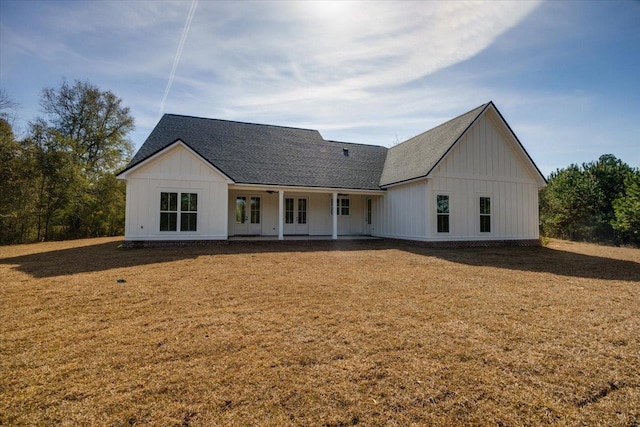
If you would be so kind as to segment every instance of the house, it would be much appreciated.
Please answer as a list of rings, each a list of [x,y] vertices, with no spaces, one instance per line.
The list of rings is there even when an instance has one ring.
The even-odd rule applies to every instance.
[[[439,243],[471,243],[508,242],[522,244],[538,244],[538,189],[547,182],[494,104],[489,102],[391,148],[326,140],[314,130],[165,114],[127,167],[117,175],[127,184],[125,241],[132,245],[154,242],[224,240],[232,236],[270,236],[281,240],[288,235],[323,236],[363,235]]]

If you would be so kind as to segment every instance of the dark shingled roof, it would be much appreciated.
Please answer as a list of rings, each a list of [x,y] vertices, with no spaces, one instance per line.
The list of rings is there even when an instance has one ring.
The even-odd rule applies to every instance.
[[[444,156],[460,137],[491,103],[491,102],[480,106],[449,121],[389,149],[380,182],[381,187],[388,185],[427,176],[439,161]]]
[[[380,175],[385,161],[387,149],[379,146],[356,144],[324,140],[318,131],[303,129],[165,114],[124,171],[131,168],[179,140],[183,142],[207,161],[237,183],[355,189],[379,189]]]
[[[379,146],[331,141],[324,140],[318,131],[314,130],[165,114],[127,167],[121,174],[180,140],[236,183],[311,187],[377,190],[389,185],[427,176],[477,118],[493,103],[489,102],[389,149]]]

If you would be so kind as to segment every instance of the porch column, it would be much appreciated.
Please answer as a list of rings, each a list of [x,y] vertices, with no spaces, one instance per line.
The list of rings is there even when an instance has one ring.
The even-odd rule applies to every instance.
[[[278,220],[278,240],[283,240],[284,238],[283,228],[284,224],[284,192],[283,190],[279,190],[278,195],[279,193],[279,197]]]
[[[338,236],[338,215],[337,196],[338,192],[334,192],[332,195],[333,200],[333,204],[332,221],[333,219],[332,238],[333,240],[337,240]]]

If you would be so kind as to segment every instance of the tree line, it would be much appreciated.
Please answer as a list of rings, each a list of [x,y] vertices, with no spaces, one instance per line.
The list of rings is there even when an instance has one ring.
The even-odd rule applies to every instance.
[[[109,91],[103,91],[88,82],[77,81],[70,83],[63,81],[59,87],[44,89],[39,100],[44,117],[38,117],[31,121],[23,137],[16,137],[11,122],[11,113],[17,107],[4,92],[0,92],[0,244],[7,244],[101,236],[122,235],[124,230],[125,186],[115,178],[115,173],[123,168],[131,158],[133,147],[128,135],[134,128],[134,120],[128,107],[122,106],[122,100]]]
[[[540,228],[543,236],[616,244],[627,244],[640,245],[640,169],[631,167],[610,153],[602,156],[597,160],[579,165],[574,164],[551,173],[548,179],[548,185],[540,190]]]
[[[75,81],[72,85],[64,80],[58,88],[47,88],[42,91],[40,103],[44,117],[38,117],[31,121],[23,137],[17,138],[11,125],[11,113],[17,106],[0,90],[0,244],[118,235],[124,233],[125,187],[114,175],[128,163],[134,150],[128,135],[134,128],[134,120],[128,107],[123,106],[120,98],[87,82]],[[548,185],[540,190],[540,229],[543,236],[619,244],[640,244],[640,170],[630,166],[608,153],[592,162],[556,170],[548,177]]]

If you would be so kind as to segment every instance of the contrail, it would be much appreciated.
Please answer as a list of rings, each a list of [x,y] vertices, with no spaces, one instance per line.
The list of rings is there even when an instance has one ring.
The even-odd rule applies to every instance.
[[[194,15],[198,4],[198,0],[192,0],[192,2],[182,34],[176,54],[165,91],[161,102],[158,120],[159,121],[164,111],[166,101],[172,85],[178,64],[179,63],[184,46],[191,24]]]

